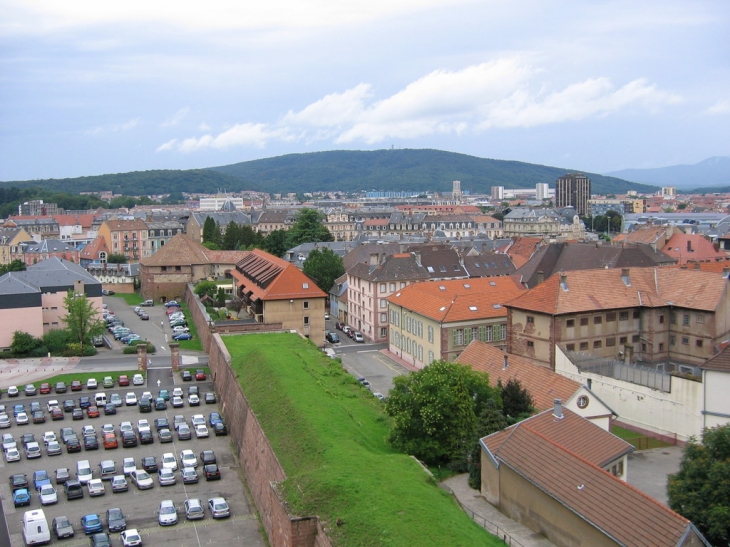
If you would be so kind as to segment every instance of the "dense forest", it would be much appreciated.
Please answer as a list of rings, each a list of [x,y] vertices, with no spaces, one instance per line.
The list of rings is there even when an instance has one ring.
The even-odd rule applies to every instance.
[[[489,193],[492,186],[504,186],[510,188],[532,188],[539,182],[554,184],[557,179],[566,173],[581,171],[573,168],[558,168],[513,161],[487,159],[444,151],[399,149],[371,151],[335,151],[288,155],[211,168],[179,171],[169,170],[146,171],[65,179],[1,182],[0,187],[42,187],[49,190],[72,192],[109,190],[126,195],[148,195],[174,192],[201,193],[213,193],[220,189],[229,191],[260,190],[275,193],[326,191],[395,190],[430,192],[451,191],[453,180],[460,180],[462,189],[474,193]],[[594,194],[624,193],[630,189],[651,193],[658,188],[591,173],[586,173],[592,181]]]

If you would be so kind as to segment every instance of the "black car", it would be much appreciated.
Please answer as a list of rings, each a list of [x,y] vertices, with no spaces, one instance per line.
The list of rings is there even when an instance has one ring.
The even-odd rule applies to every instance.
[[[90,397],[87,396],[83,396],[79,398],[79,407],[82,409],[89,408],[87,407],[91,406],[91,401]]]
[[[336,333],[332,332],[328,332],[326,336],[326,340],[331,343],[333,344],[338,343],[340,342],[339,337]]]
[[[67,391],[67,387],[66,383],[61,381],[62,382],[57,382],[55,386],[55,391],[57,394],[62,393],[66,393]]]
[[[183,370],[181,374],[182,380],[185,381],[192,381],[192,374],[187,370]]]
[[[68,400],[64,400],[63,403],[63,408],[64,412],[71,412],[75,407],[76,409],[76,403],[74,400],[70,399]]]
[[[121,435],[122,439],[122,447],[136,447],[138,444],[138,440],[136,434],[132,431],[123,431]]]
[[[152,405],[150,400],[148,397],[144,397],[139,400],[138,405],[140,413],[148,413],[152,411]]]
[[[166,410],[167,408],[167,404],[164,398],[160,397],[159,397],[155,399],[155,410]]]
[[[123,513],[120,508],[111,508],[106,511],[106,519],[108,528],[110,532],[120,532],[126,530],[126,521]]]
[[[224,436],[228,434],[228,431],[226,425],[222,422],[218,422],[213,426],[214,434],[217,436]]]
[[[104,414],[107,415],[115,415],[117,412],[116,407],[113,403],[109,403],[104,406]]]
[[[205,450],[200,453],[200,458],[203,465],[213,464],[217,463],[217,460],[215,454],[212,450]]]
[[[55,476],[56,484],[60,486],[61,485],[65,485],[68,480],[70,480],[70,473],[68,468],[60,468],[55,471]]]
[[[9,480],[12,492],[13,491],[23,488],[28,489],[28,482],[26,474],[15,474],[10,476]]]
[[[84,437],[84,446],[85,450],[98,450],[99,446],[98,439],[92,435],[88,435]]]
[[[150,444],[154,443],[154,439],[153,434],[149,431],[144,430],[139,432],[139,440],[140,444]]]
[[[149,473],[158,473],[158,465],[156,461],[155,457],[149,456],[141,458],[141,465],[143,469]]]
[[[217,464],[209,464],[204,466],[204,472],[206,480],[210,481],[213,480],[220,480],[221,476],[220,471]]]
[[[73,437],[76,435],[73,429],[69,427],[64,427],[60,429],[59,434],[61,440],[65,445],[68,438]]]
[[[214,404],[217,402],[215,393],[211,392],[206,392],[204,396],[205,402],[207,404]]]
[[[31,442],[35,442],[35,438],[33,433],[25,433],[20,437],[20,441],[21,445],[26,445],[26,444]]]
[[[84,414],[82,409],[80,408],[74,408],[72,411],[72,419],[75,420],[83,420],[84,418]]]
[[[84,492],[83,488],[81,484],[78,480],[68,480],[65,485],[65,491],[67,496],[67,500],[76,499],[80,499],[84,497]]]
[[[90,543],[91,547],[111,547],[112,545],[110,536],[106,532],[96,533],[90,536]],[[107,292],[113,292],[112,290]]]
[[[77,437],[73,436],[66,439],[66,447],[68,453],[79,452],[81,451],[81,443]]]
[[[156,429],[158,432],[162,429],[169,429],[169,422],[167,418],[155,418],[154,422]]]

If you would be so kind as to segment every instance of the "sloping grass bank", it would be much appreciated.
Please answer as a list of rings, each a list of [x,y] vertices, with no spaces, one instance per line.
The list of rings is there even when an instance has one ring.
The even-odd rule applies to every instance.
[[[370,546],[439,547],[503,545],[499,540],[476,525],[412,458],[394,451],[385,441],[390,426],[381,403],[344,371],[339,363],[328,358],[312,344],[293,334],[262,334],[222,337],[232,357],[232,364],[246,395],[289,478],[284,485],[284,494],[294,512],[301,516],[318,515],[330,530],[330,536],[336,545],[350,547]]]

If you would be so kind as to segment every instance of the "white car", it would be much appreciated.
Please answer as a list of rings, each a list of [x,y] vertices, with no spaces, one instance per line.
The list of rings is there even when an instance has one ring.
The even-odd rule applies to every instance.
[[[90,479],[87,484],[90,496],[93,497],[105,495],[105,487],[102,479]]]
[[[173,408],[179,408],[184,406],[184,402],[182,397],[176,396],[171,398],[171,403]]]
[[[128,392],[125,397],[125,402],[126,406],[132,406],[137,405],[138,401],[136,395],[132,392]]]
[[[205,425],[206,421],[204,416],[200,414],[196,415],[193,415],[191,419],[191,424],[194,428],[199,425]]]
[[[16,417],[16,421],[17,425],[26,425],[30,422],[29,421],[27,413],[23,412],[19,412]]]
[[[226,501],[224,497],[216,497],[208,500],[208,506],[210,510],[211,514],[214,519],[221,518],[225,518],[230,516],[230,511],[229,506]]]
[[[136,464],[134,458],[124,458],[123,463],[123,473],[124,475],[128,475],[133,471],[136,469]]]
[[[49,431],[44,433],[42,438],[44,443],[47,445],[50,442],[55,441],[57,440],[56,436],[54,432]]]
[[[175,472],[171,469],[167,468],[163,468],[158,471],[158,479],[161,486],[165,486],[172,485],[176,484],[176,477]]]
[[[149,489],[154,487],[154,482],[150,475],[146,471],[138,469],[134,469],[130,474],[130,479],[140,490],[145,489]]]
[[[178,522],[178,516],[177,509],[174,504],[172,500],[164,500],[160,502],[160,506],[158,512],[158,521],[161,526],[173,525]]]
[[[9,448],[18,446],[12,434],[8,433],[6,433],[2,435],[2,446],[3,450],[7,450]]]
[[[11,447],[13,448],[8,448],[5,452],[5,456],[6,462],[9,462],[20,461],[21,457],[20,458],[20,453],[17,448],[18,447]]]
[[[7,390],[7,395],[10,397],[17,397],[19,394],[19,389],[15,386],[9,386]]]
[[[188,404],[192,406],[201,404],[198,395],[192,394],[188,396]]]
[[[151,431],[151,427],[147,419],[140,419],[137,424],[137,428],[139,432],[146,431]]]
[[[59,403],[58,400],[53,399],[55,400],[50,400],[47,404],[47,411],[50,412],[51,412],[54,407],[59,407]]]
[[[49,484],[47,484],[42,486],[39,492],[39,499],[42,506],[49,505],[57,503],[58,501],[57,491]]]
[[[115,433],[115,430],[113,424],[105,424],[101,427],[101,431],[102,435],[106,433]]]
[[[209,437],[209,433],[208,428],[204,425],[197,425],[195,428],[196,437],[199,438],[205,438]]]
[[[173,397],[183,397],[183,389],[179,387],[177,387],[173,389],[172,394]]]
[[[187,327],[180,326],[176,326],[172,328],[172,329],[174,333],[185,333],[189,332],[189,328]]]
[[[178,470],[178,465],[177,460],[173,453],[163,453],[161,460],[163,469],[170,469],[174,471]]]
[[[0,413],[0,428],[7,428],[11,427],[11,422],[9,416],[5,413]]]
[[[151,400],[152,401],[154,401],[154,398],[151,392],[147,391],[143,392],[140,398],[147,398]]]
[[[86,388],[89,389],[97,389],[98,385],[97,380],[93,378],[89,378],[86,383]]]
[[[81,430],[82,437],[83,436],[87,436],[92,435],[90,436],[95,436],[96,434],[95,428],[91,425],[84,425]]]
[[[122,532],[120,536],[124,547],[137,547],[142,545],[142,539],[137,529],[129,529]]]
[[[180,462],[183,467],[187,467],[198,468],[198,461],[195,455],[191,449],[185,449],[180,454]]]
[[[136,386],[140,385],[144,385],[144,379],[143,375],[139,374],[135,374],[132,379],[132,383]]]
[[[133,431],[134,429],[132,423],[128,421],[126,421],[120,423],[120,432],[129,431]]]

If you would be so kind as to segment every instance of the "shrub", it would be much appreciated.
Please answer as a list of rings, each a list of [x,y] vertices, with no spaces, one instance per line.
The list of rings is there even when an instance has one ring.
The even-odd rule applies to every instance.
[[[135,354],[137,353],[136,344],[123,348],[123,354]],[[152,344],[148,342],[147,345],[147,353],[155,353],[156,351],[156,347]]]
[[[49,351],[47,347],[43,345],[42,345],[33,349],[27,353],[28,358],[29,357],[46,357]]]
[[[43,335],[43,344],[52,354],[56,355],[62,353],[67,348],[69,341],[69,336],[67,331],[62,329],[53,329]]]

